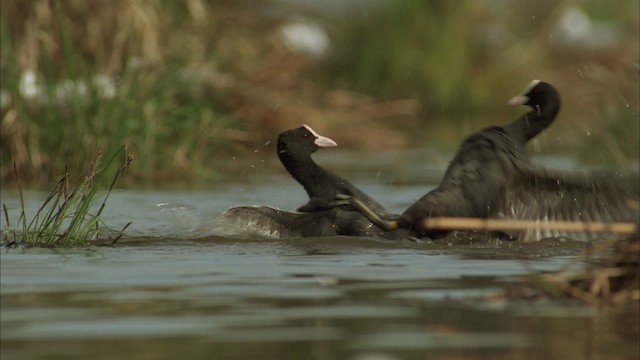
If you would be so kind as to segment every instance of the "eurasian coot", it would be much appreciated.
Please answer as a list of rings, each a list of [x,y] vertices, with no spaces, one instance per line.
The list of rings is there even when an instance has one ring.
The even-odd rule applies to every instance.
[[[637,211],[630,211],[629,202],[638,202],[638,175],[618,177],[607,174],[581,174],[531,166],[526,151],[526,143],[551,124],[559,113],[560,101],[558,93],[549,83],[534,80],[523,95],[516,96],[508,102],[513,105],[520,104],[530,106],[532,110],[511,123],[501,127],[490,127],[470,136],[463,142],[454,158],[450,163],[439,186],[419,199],[401,215],[379,219],[362,205],[355,202],[358,208],[381,227],[388,229],[399,227],[408,228],[415,236],[437,236],[444,233],[424,228],[424,220],[430,217],[457,217],[502,218],[543,221],[637,221]]]
[[[321,147],[333,147],[337,145],[334,141],[317,133],[306,124],[301,127],[285,131],[278,135],[277,154],[282,164],[291,175],[295,179],[304,187],[310,199],[307,203],[296,210],[303,212],[312,212],[330,209],[336,206],[347,205],[347,210],[349,201],[340,200],[340,196],[356,199],[380,217],[387,215],[384,207],[346,180],[326,170],[315,163],[311,155]]]
[[[235,235],[248,235],[272,237],[313,237],[347,235],[379,238],[397,240],[411,238],[408,229],[385,230],[376,226],[364,215],[350,206],[350,202],[356,202],[369,211],[373,209],[375,216],[387,216],[384,208],[346,180],[329,172],[316,164],[310,156],[321,147],[332,147],[337,145],[334,141],[318,134],[306,124],[299,128],[288,130],[278,135],[277,154],[286,169],[306,190],[310,198],[308,203],[298,208],[298,213],[265,206],[241,206],[232,208],[223,213],[220,218],[223,227]],[[348,202],[341,198],[349,198]]]
[[[518,176],[521,168],[530,166],[526,150],[527,141],[534,137],[551,124],[558,114],[560,107],[560,98],[556,90],[549,83],[533,80],[524,93],[511,99],[508,104],[521,104],[529,106],[532,110],[507,125],[490,127],[473,134],[464,140],[454,158],[450,163],[439,186],[418,200],[405,211],[401,218],[402,226],[411,228],[421,233],[426,232],[422,225],[425,218],[443,216],[488,218],[503,207],[505,193]]]

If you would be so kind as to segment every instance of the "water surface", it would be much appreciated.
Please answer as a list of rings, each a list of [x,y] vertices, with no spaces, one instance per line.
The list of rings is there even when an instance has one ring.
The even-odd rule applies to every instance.
[[[638,358],[638,305],[601,310],[572,301],[517,299],[505,296],[505,291],[528,274],[586,266],[582,255],[589,243],[552,239],[534,243],[468,240],[431,242],[393,241],[342,237],[293,239],[263,239],[216,236],[215,219],[224,210],[233,205],[264,204],[292,210],[307,200],[303,190],[281,171],[243,183],[221,185],[205,190],[181,191],[116,191],[109,200],[107,224],[116,229],[133,220],[127,237],[114,246],[71,249],[5,248],[0,254],[2,359],[356,359],[627,359]],[[397,213],[432,187],[409,175],[405,185],[399,186],[393,171],[372,165],[353,177],[355,183]],[[26,204],[33,213],[45,194],[28,191]],[[8,189],[1,192],[8,207],[17,207],[17,195]]]

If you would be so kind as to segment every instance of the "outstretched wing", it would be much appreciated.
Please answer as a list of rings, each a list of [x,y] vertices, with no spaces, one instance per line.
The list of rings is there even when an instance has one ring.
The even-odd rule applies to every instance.
[[[565,170],[524,166],[520,170],[520,178],[507,188],[505,207],[500,215],[509,218],[521,220],[548,221],[613,222],[639,222],[638,206],[640,193],[638,176],[629,174],[625,175],[616,175],[601,173],[570,172]],[[548,236],[562,236],[570,234],[547,231],[539,231],[533,235],[538,238]],[[579,237],[590,237],[588,233]],[[575,237],[575,233],[570,236]]]

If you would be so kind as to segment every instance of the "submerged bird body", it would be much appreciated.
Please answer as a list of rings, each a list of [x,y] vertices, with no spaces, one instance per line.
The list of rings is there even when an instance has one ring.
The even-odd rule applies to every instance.
[[[312,212],[294,212],[283,210],[268,206],[237,206],[229,209],[222,214],[218,220],[222,235],[247,236],[255,236],[271,238],[324,237],[346,235],[350,236],[369,237],[391,240],[397,240],[412,239],[407,229],[399,229],[391,231],[386,231],[373,225],[371,221],[361,213],[357,211],[346,210],[336,207],[329,210],[323,210]]]

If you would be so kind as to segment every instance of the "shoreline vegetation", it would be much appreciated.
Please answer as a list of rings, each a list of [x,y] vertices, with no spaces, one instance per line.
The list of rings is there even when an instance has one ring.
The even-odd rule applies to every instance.
[[[531,79],[540,78],[556,84],[564,100],[559,120],[533,147],[536,152],[571,151],[587,162],[612,167],[631,167],[638,159],[638,2],[586,1],[578,8],[570,1],[545,1],[545,6],[527,3],[515,9],[469,1],[446,2],[417,0],[378,2],[376,6],[328,11],[276,1],[252,2],[188,0],[183,2],[118,0],[114,1],[5,1],[0,6],[2,86],[0,176],[3,186],[14,186],[14,165],[27,187],[45,187],[56,181],[60,169],[68,167],[70,173],[90,162],[96,147],[111,155],[124,143],[136,157],[137,164],[122,181],[125,185],[141,187],[180,183],[194,185],[236,179],[245,164],[237,159],[272,159],[275,134],[306,122],[326,134],[336,134],[342,148],[360,151],[380,151],[429,146],[451,152],[469,132],[516,117],[523,110],[504,106],[506,99],[519,92]],[[328,49],[299,50],[285,37],[292,24],[324,34]],[[572,20],[580,26],[565,28]]]
[[[20,209],[8,209],[3,202],[2,207],[4,225],[1,231],[1,242],[3,247],[29,246],[48,247],[76,247],[96,244],[96,240],[103,240],[107,237],[112,238],[111,245],[115,244],[122,236],[131,222],[125,225],[121,231],[110,230],[103,222],[101,215],[106,205],[107,199],[118,182],[128,169],[133,157],[127,150],[126,146],[122,146],[102,165],[103,152],[100,148],[84,174],[76,178],[67,171],[47,197],[32,218],[28,220],[23,195],[23,190],[16,163],[12,162],[20,200]],[[107,174],[115,170],[108,188],[103,194],[100,190],[101,184],[107,180]],[[10,222],[9,211],[18,211],[19,215],[15,229]],[[124,163],[114,169],[115,165],[124,154]],[[97,203],[101,204],[98,208],[94,207]]]
[[[598,307],[632,305],[629,310],[637,315],[640,303],[640,238],[637,234],[615,241],[604,241],[583,254],[579,260],[587,262],[584,269],[577,271],[561,270],[540,274],[531,274],[527,276],[520,282],[508,288],[502,296],[513,299],[572,299]]]

